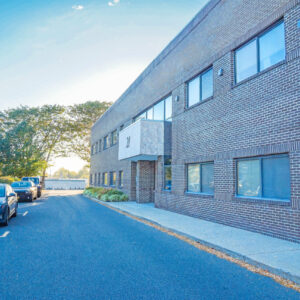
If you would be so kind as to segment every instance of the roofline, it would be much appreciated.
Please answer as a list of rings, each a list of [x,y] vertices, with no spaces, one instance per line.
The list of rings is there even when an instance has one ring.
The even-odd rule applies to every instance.
[[[217,5],[217,4],[223,0],[210,0],[196,15],[179,33],[161,52],[145,69],[129,87],[125,91],[102,115],[97,121],[93,124],[92,129],[96,126],[98,122],[108,114],[116,105],[120,104],[125,97],[144,80],[145,77],[151,72],[153,68],[159,65],[178,45],[198,26]]]

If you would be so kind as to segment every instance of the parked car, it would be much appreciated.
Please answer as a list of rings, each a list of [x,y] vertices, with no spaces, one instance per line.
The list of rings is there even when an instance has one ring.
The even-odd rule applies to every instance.
[[[17,195],[9,185],[5,184],[0,184],[0,224],[6,226],[8,225],[8,222],[11,217],[15,217],[17,216],[18,204],[18,200]]]
[[[42,185],[39,177],[24,177],[23,176],[22,181],[32,181],[37,188],[37,197],[41,197],[42,193]]]
[[[31,202],[36,199],[37,199],[37,193],[38,195],[37,188],[32,181],[18,181],[20,182],[15,182],[11,184],[11,186],[13,189],[16,194],[17,192],[18,200],[31,201]]]

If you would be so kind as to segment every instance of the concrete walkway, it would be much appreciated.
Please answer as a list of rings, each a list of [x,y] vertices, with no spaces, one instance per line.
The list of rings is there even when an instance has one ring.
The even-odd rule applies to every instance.
[[[252,264],[300,284],[300,244],[287,241],[248,231],[227,226],[194,218],[155,208],[153,204],[138,204],[135,202],[122,202],[120,203],[104,203],[110,206],[144,219],[160,225],[171,230],[182,234],[200,242],[205,245],[209,246]]]

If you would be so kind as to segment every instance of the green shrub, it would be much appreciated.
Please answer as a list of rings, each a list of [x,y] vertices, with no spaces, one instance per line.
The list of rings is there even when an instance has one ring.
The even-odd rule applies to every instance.
[[[107,202],[111,202],[128,201],[128,196],[126,195],[121,191],[115,189],[98,187],[89,187],[84,190],[84,195],[86,195],[90,197],[96,198],[102,201]]]
[[[125,194],[121,191],[113,189],[110,189],[107,193],[109,196],[114,195],[122,195]]]
[[[109,200],[109,196],[106,194],[105,194],[101,196],[100,200],[106,202],[110,201]]]
[[[113,194],[108,196],[108,200],[111,202],[119,202],[120,200],[120,198],[121,196],[117,194]]]
[[[123,201],[124,202],[129,200],[129,198],[126,194],[122,193],[124,194],[120,196],[120,201]]]

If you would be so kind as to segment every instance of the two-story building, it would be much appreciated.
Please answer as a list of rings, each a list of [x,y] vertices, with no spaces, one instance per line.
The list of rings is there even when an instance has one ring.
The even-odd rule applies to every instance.
[[[154,202],[156,207],[207,220],[300,242],[300,0],[295,0],[211,0],[145,70],[125,92],[92,127],[91,185],[121,188],[134,202]]]

